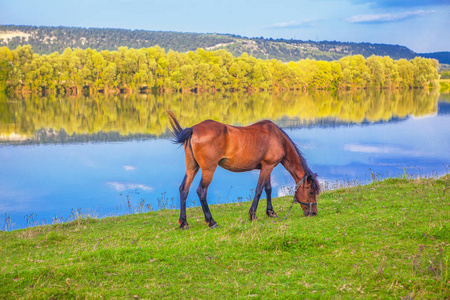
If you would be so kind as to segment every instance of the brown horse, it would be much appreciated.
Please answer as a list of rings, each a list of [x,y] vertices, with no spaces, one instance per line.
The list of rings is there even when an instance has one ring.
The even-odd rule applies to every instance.
[[[179,188],[180,194],[180,216],[179,220],[180,228],[185,229],[189,228],[186,218],[186,202],[191,184],[199,169],[202,169],[202,178],[197,190],[205,217],[205,222],[212,228],[218,225],[213,219],[206,200],[208,187],[212,180],[217,166],[233,172],[244,172],[259,169],[260,173],[253,201],[249,211],[249,217],[251,221],[255,220],[258,203],[264,188],[267,198],[266,214],[270,217],[278,217],[272,208],[270,175],[274,167],[281,163],[294,179],[296,183],[294,201],[300,202],[305,216],[317,216],[317,207],[316,196],[320,191],[320,185],[316,178],[317,174],[312,173],[298,148],[283,130],[269,120],[261,121],[246,127],[239,127],[227,125],[211,120],[207,120],[190,127],[182,129],[173,112],[167,111],[171,124],[174,143],[184,144],[186,163],[186,174]]]

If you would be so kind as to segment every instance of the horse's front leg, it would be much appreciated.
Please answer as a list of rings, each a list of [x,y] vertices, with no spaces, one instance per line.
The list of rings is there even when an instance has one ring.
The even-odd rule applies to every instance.
[[[257,219],[256,214],[257,209],[260,197],[262,193],[263,187],[258,184],[255,191],[255,195],[251,206],[249,212],[249,220],[252,221]]]
[[[250,221],[257,219],[256,217],[256,213],[260,197],[264,188],[268,185],[270,186],[270,174],[273,168],[273,166],[269,167],[267,166],[265,167],[263,166],[260,173],[253,201],[249,211],[249,217]]]
[[[271,199],[272,188],[271,187],[270,179],[269,177],[269,181],[265,186],[265,191],[267,199],[267,204],[266,213],[268,217],[274,218],[278,218],[277,214],[274,212]]]

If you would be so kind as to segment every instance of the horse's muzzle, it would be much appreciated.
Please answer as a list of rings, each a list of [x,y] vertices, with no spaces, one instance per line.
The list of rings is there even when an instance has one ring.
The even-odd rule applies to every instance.
[[[314,216],[316,216],[318,213],[314,211],[309,212],[311,211],[305,211],[304,214],[305,217]]]

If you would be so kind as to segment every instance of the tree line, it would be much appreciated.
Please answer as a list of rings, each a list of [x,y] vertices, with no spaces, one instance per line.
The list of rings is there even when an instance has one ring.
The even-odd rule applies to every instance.
[[[332,62],[309,60],[285,63],[275,59],[267,60],[258,59],[245,53],[237,58],[225,50],[209,51],[202,49],[185,53],[166,51],[158,46],[138,49],[119,47],[117,51],[103,51],[75,49],[68,48],[61,54],[55,52],[49,55],[40,55],[33,52],[31,46],[20,46],[14,50],[0,46],[0,90],[12,92],[50,93],[73,94],[101,92],[156,92],[255,91],[267,90],[276,91],[299,90],[350,90],[371,88],[392,89],[401,89],[424,88],[438,80],[438,64],[436,60],[417,57],[411,60],[402,59],[395,61],[389,57],[372,56],[365,59],[362,55],[348,56]]]

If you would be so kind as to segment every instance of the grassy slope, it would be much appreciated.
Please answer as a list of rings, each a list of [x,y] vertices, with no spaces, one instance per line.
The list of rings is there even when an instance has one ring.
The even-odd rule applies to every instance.
[[[178,211],[169,210],[101,219],[82,219],[69,223],[0,233],[0,299],[35,298],[220,298],[362,298],[447,299],[450,295],[449,261],[450,255],[450,174],[440,179],[413,180],[391,179],[375,184],[323,193],[319,199],[319,217],[304,218],[297,204],[286,221],[275,222],[264,215],[265,204],[261,203],[258,213],[259,220],[252,223],[246,220],[249,203],[228,204],[212,206],[211,211],[222,228],[212,230],[206,229],[201,208],[190,208],[188,213],[191,229],[186,231],[177,230]],[[283,217],[292,200],[288,197],[275,199],[275,210]]]

